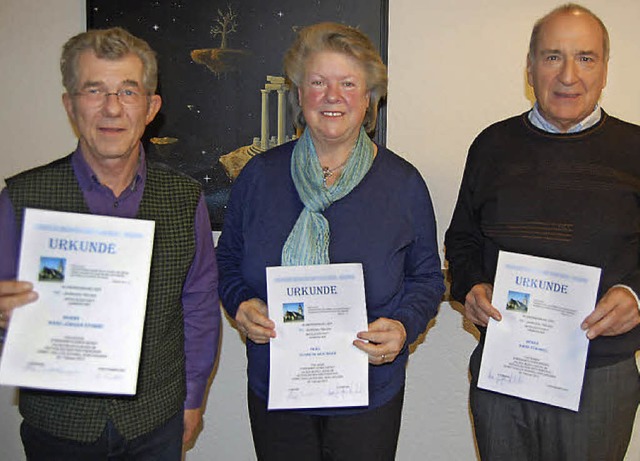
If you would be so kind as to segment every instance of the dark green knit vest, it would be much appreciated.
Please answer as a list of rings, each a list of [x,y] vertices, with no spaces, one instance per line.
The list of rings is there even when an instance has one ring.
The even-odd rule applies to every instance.
[[[194,230],[195,210],[201,193],[199,184],[163,166],[149,164],[144,192],[137,218],[156,221],[155,236],[137,391],[135,396],[111,396],[91,394],[75,394],[21,389],[19,410],[27,422],[56,436],[87,442],[95,441],[101,434],[109,417],[125,438],[131,439],[151,431],[182,409],[186,390],[184,364],[184,331],[181,298],[183,284],[192,261],[195,249]],[[25,207],[85,213],[89,213],[71,165],[69,156],[47,165],[25,172],[6,180],[8,191],[15,209],[17,222],[21,229],[23,211]]]

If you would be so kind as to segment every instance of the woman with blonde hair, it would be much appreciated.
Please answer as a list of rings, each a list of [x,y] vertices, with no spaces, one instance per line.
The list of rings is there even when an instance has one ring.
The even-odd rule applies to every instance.
[[[408,348],[435,315],[444,289],[436,240],[435,222],[431,201],[424,181],[414,166],[370,139],[366,132],[374,130],[379,101],[386,93],[387,82],[386,69],[369,38],[355,28],[333,23],[322,23],[303,28],[284,58],[296,126],[302,133],[299,139],[256,156],[244,168],[233,187],[218,248],[221,299],[228,313],[236,320],[239,330],[247,336],[249,410],[256,453],[259,460],[392,460],[395,456],[401,417]],[[269,377],[269,340],[277,335],[266,305],[265,268],[269,266],[344,263],[361,262],[364,270],[368,329],[353,337],[353,344],[369,355],[369,405],[365,407],[267,411]]]

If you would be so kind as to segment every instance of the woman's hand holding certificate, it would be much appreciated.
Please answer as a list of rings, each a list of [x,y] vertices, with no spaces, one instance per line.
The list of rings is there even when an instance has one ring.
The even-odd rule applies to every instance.
[[[368,354],[370,363],[374,365],[379,365],[393,361],[403,348],[406,340],[406,332],[402,323],[396,320],[385,318],[380,318],[369,324],[368,331],[358,332],[358,339],[353,341],[353,345]]]
[[[254,298],[241,303],[235,316],[235,320],[239,330],[246,335],[248,339],[258,344],[264,344],[268,343],[270,339],[276,337],[275,327],[275,323],[268,318],[268,311],[267,306],[260,298]]]

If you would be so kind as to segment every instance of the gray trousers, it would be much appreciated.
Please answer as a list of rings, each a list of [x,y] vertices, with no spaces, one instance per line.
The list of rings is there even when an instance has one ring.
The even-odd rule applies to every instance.
[[[479,345],[471,356],[470,367],[471,377],[470,402],[478,451],[483,461],[623,461],[628,446],[637,409],[640,402],[640,376],[633,358],[608,366],[586,370],[579,412],[576,412],[476,388],[482,350]]]

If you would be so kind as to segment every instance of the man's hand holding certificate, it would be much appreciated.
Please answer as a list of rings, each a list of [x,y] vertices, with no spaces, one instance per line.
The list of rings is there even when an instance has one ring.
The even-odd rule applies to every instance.
[[[57,390],[120,394],[135,394],[145,311],[155,222],[82,214],[26,209],[24,220],[18,278],[32,283],[39,297],[36,302],[13,311],[0,366],[0,384]]]
[[[595,307],[601,269],[560,261],[500,251],[493,292],[492,305],[501,312],[502,318],[500,322],[490,319],[487,331],[478,383],[478,387],[578,411],[588,346],[588,340],[581,326],[582,321]]]
[[[358,332],[366,330],[367,326],[363,273],[361,264],[333,264],[331,265],[268,267],[267,275],[269,317],[275,322],[277,335],[270,343],[270,380],[268,409],[277,409],[362,406],[368,405],[368,356],[352,344]]]

